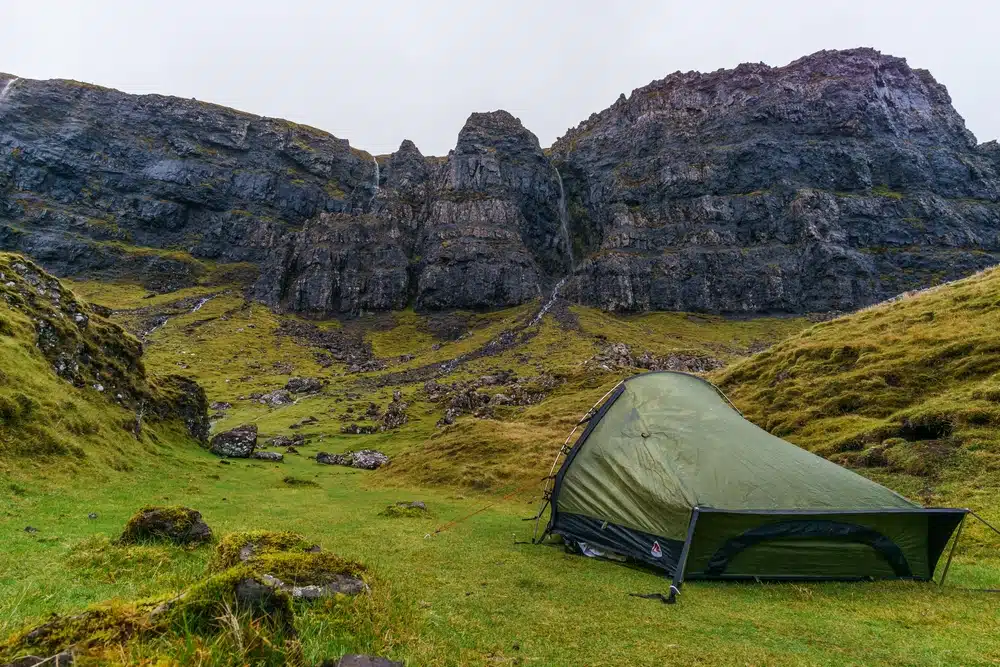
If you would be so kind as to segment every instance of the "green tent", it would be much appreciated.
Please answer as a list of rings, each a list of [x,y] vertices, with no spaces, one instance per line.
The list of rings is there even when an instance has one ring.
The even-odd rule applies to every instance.
[[[672,598],[684,579],[930,579],[948,539],[967,513],[965,509],[926,509],[880,485],[764,431],[745,419],[712,384],[695,376],[673,372],[651,372],[625,380],[608,396],[568,454],[556,477],[551,493],[552,509],[547,531],[595,550],[610,551],[661,568],[673,575]]]

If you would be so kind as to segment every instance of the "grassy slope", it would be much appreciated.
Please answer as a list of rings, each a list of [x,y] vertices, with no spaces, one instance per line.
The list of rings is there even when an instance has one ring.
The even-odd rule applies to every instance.
[[[89,358],[93,369],[119,368],[134,386],[148,390],[150,386],[141,366],[126,369],[124,361],[110,357],[124,333],[81,305],[77,309],[90,319],[86,328],[79,328],[51,302],[54,297],[65,305],[73,305],[72,296],[56,295],[48,286],[42,286],[43,296],[11,269],[13,264],[32,266],[15,256],[0,253],[0,368],[0,471],[40,470],[54,463],[63,469],[84,470],[99,474],[108,469],[130,470],[137,452],[157,452],[165,441],[188,440],[179,425],[149,424],[139,441],[123,426],[132,423],[135,414],[114,403],[108,395],[88,386],[76,387],[55,374],[51,363],[38,348],[35,321],[44,319],[63,341],[75,341]]]
[[[994,521],[1000,521],[1000,431],[1000,311],[1000,269],[992,269],[967,279],[811,327],[764,352],[719,372],[715,378],[748,417],[773,433],[863,472],[928,504],[970,506]],[[987,540],[988,534],[977,524],[969,531],[973,542]]]
[[[441,362],[477,348],[531,313],[530,307],[470,318],[468,336],[446,343],[432,336],[426,319],[409,311],[343,325],[363,327],[377,357],[416,356],[379,373],[347,374],[342,364],[322,368],[310,347],[275,333],[281,319],[259,306],[245,306],[237,290],[221,288],[198,312],[176,316],[150,337],[145,364],[156,372],[175,372],[182,363],[205,387],[211,399],[235,403],[217,429],[255,420],[264,435],[293,433],[287,426],[311,414],[321,421],[301,429],[311,441],[282,465],[243,463],[220,467],[205,451],[179,446],[133,456],[134,473],[107,472],[99,485],[83,484],[59,470],[27,472],[13,467],[0,474],[23,491],[0,504],[0,534],[10,537],[0,556],[0,633],[51,611],[69,611],[112,596],[132,597],[179,589],[199,576],[210,552],[152,548],[116,565],[122,554],[106,547],[100,536],[114,536],[131,512],[145,502],[189,504],[201,510],[217,532],[243,528],[294,529],[345,556],[359,558],[374,569],[382,585],[375,590],[385,608],[385,623],[345,637],[323,628],[320,616],[305,614],[303,640],[307,659],[330,657],[347,650],[387,652],[414,665],[563,664],[978,664],[1000,661],[1000,621],[991,595],[910,584],[731,586],[693,583],[677,608],[627,596],[663,589],[662,579],[617,565],[568,556],[557,549],[512,544],[528,537],[529,526],[518,519],[533,513],[538,495],[520,494],[428,540],[433,528],[495,502],[499,493],[538,483],[570,427],[621,375],[584,368],[582,362],[601,348],[601,336],[659,354],[690,350],[733,360],[758,344],[772,342],[803,329],[805,321],[763,319],[737,322],[675,313],[618,318],[585,308],[574,309],[581,330],[566,330],[547,317],[538,335],[519,348],[465,364],[439,382],[479,376],[494,369],[510,369],[525,377],[548,371],[562,382],[541,404],[510,409],[491,421],[462,416],[451,428],[434,427],[444,407],[427,401],[419,382],[402,385],[411,421],[398,431],[368,436],[339,435],[343,409],[388,402],[392,388],[376,389],[369,384],[385,373]],[[319,466],[306,457],[320,450],[337,451],[374,445],[395,457],[391,467],[375,474]],[[322,394],[273,410],[238,397],[279,387],[292,375],[315,375],[330,380]],[[74,288],[109,307],[136,308],[194,294],[166,295],[150,299],[134,286],[78,283]],[[977,588],[993,583],[999,570],[991,561],[957,560],[953,583]],[[390,501],[425,499],[434,515],[426,519],[387,519],[377,515]],[[280,480],[288,475],[318,483],[317,487],[289,487]],[[36,536],[22,533],[26,523],[42,529]],[[135,322],[132,312],[114,316],[124,323]],[[171,647],[168,653],[187,660],[182,647]],[[904,488],[916,477],[896,475]],[[85,520],[89,511],[99,512],[98,521]]]

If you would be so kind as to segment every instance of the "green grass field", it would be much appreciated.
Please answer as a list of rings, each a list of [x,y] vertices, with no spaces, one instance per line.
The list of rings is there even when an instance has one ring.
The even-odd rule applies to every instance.
[[[357,336],[387,368],[355,374],[308,342],[282,333],[282,325],[296,320],[243,301],[238,286],[215,285],[152,296],[136,285],[74,282],[75,293],[116,311],[110,318],[137,333],[158,313],[170,318],[146,338],[144,365],[152,378],[179,372],[196,378],[212,400],[232,402],[215,431],[253,421],[262,437],[303,433],[308,442],[281,464],[235,460],[227,466],[170,425],[152,427],[137,440],[116,425],[130,415],[87,388],[75,388],[54,376],[30,343],[28,316],[0,310],[0,322],[11,322],[0,343],[18,354],[0,359],[0,389],[9,393],[26,378],[45,419],[0,422],[0,642],[57,614],[70,614],[107,601],[126,611],[134,601],[177,594],[203,579],[214,548],[113,544],[130,516],[144,505],[186,505],[201,511],[217,536],[247,529],[291,530],[369,568],[372,593],[358,599],[295,609],[299,663],[308,665],[349,652],[381,654],[415,665],[982,665],[1000,663],[1000,594],[974,590],[1000,587],[1000,561],[986,531],[972,527],[944,586],[917,583],[727,584],[690,582],[674,607],[628,594],[666,591],[666,580],[652,572],[566,554],[560,547],[528,545],[539,494],[553,457],[577,419],[631,368],[600,369],[589,362],[609,342],[625,342],[636,352],[709,356],[731,364],[714,375],[755,422],[830,457],[861,449],[822,450],[822,445],[900,421],[887,407],[877,416],[819,413],[841,393],[866,391],[861,356],[837,352],[847,344],[881,351],[881,370],[901,347],[877,318],[896,317],[898,304],[810,328],[803,317],[736,320],[671,312],[621,317],[575,306],[560,322],[548,316],[539,328],[524,328],[536,305],[488,314],[456,313],[463,334],[441,337],[432,318],[408,311],[316,326]],[[164,636],[109,644],[78,655],[78,664],[282,664],[279,638],[248,621],[213,634],[181,627]],[[1000,515],[996,473],[976,458],[935,460],[933,471],[890,465],[864,465],[849,457],[842,461],[912,497],[972,506],[992,520]],[[540,401],[503,407],[483,419],[465,413],[450,426],[436,426],[446,406],[430,400],[423,382],[460,382],[503,371],[545,389]],[[341,425],[358,421],[370,401],[385,407],[395,388],[403,393],[409,421],[399,429],[368,435],[341,435]],[[309,456],[365,447],[378,448],[394,458],[391,465],[374,473],[317,464]],[[43,426],[54,439],[76,438],[58,414],[69,405],[92,422],[67,455],[32,452],[30,435]],[[262,406],[247,395],[279,388],[292,376],[317,376],[327,382],[322,391],[281,407]],[[941,388],[955,387],[953,404],[981,392],[992,372],[972,380],[958,371],[941,374]],[[962,328],[938,304],[936,335],[968,338],[987,329],[985,321]],[[970,444],[991,430],[956,421],[954,449],[993,452]],[[381,517],[387,505],[412,499],[427,502],[428,517]],[[474,354],[507,329],[531,333],[499,354]],[[793,426],[807,409],[814,420],[833,419],[827,433]],[[922,298],[942,298],[951,287],[903,302],[905,322]],[[779,372],[792,379],[782,395],[769,386]],[[931,395],[906,385],[911,402]],[[319,421],[293,431],[290,426],[312,415]],[[189,299],[214,296],[195,311]],[[751,351],[786,341],[747,360]],[[0,643],[0,664],[13,657]],[[983,300],[994,286],[977,284]],[[823,355],[798,350],[825,346]]]
[[[110,598],[134,599],[181,589],[201,576],[212,550],[159,546],[125,548],[109,545],[134,509],[145,504],[180,503],[200,509],[217,533],[254,528],[297,531],[343,556],[357,558],[371,567],[377,577],[373,592],[384,605],[382,623],[365,626],[353,637],[323,626],[321,613],[305,612],[303,645],[310,662],[349,651],[382,653],[420,665],[536,664],[541,665],[834,665],[857,664],[955,665],[994,664],[1000,659],[1000,616],[996,594],[964,591],[997,583],[997,562],[957,558],[945,588],[917,583],[827,584],[688,584],[678,606],[628,596],[665,590],[665,581],[653,573],[570,555],[557,548],[514,543],[530,538],[530,524],[520,520],[536,508],[525,497],[501,503],[428,539],[435,528],[495,501],[495,497],[463,495],[447,489],[381,488],[374,474],[321,466],[302,456],[280,465],[237,462],[223,467],[208,453],[179,448],[173,452],[141,457],[132,473],[110,473],[98,482],[50,470],[3,480],[25,490],[2,501],[0,527],[6,543],[0,558],[0,631],[7,634],[51,612],[67,613]],[[424,519],[389,519],[377,514],[393,501],[423,499],[434,516]],[[175,660],[193,659],[182,641],[159,647]],[[281,480],[290,475],[317,482],[317,487],[290,487]],[[217,655],[205,664],[234,664]],[[25,534],[27,524],[40,532]]]

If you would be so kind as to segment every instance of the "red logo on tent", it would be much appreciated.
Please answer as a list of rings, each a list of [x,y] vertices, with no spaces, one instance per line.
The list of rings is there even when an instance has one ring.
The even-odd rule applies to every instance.
[[[658,541],[654,541],[651,549],[651,553],[654,558],[662,558],[662,551]]]

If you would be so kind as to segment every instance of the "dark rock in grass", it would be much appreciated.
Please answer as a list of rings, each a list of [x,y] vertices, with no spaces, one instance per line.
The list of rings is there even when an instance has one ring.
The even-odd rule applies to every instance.
[[[210,541],[212,537],[211,528],[203,521],[201,513],[188,507],[174,506],[161,507],[149,506],[143,508],[129,520],[122,535],[119,539],[120,543],[135,543],[150,540],[165,540],[184,545],[195,545]]]
[[[257,451],[250,455],[250,459],[255,459],[276,462],[283,462],[283,454],[276,452]]]
[[[270,445],[279,447],[302,446],[305,442],[304,436],[300,434],[292,436],[279,435],[272,438],[267,441]]]
[[[300,486],[317,487],[320,485],[314,481],[297,478],[293,476],[286,476],[283,480],[284,483],[290,486]]]
[[[428,516],[428,511],[424,502],[420,501],[401,501],[388,506],[379,515],[391,518],[413,518]]]
[[[293,394],[318,392],[323,387],[323,383],[319,378],[299,377],[294,377],[289,379],[284,388]]]
[[[248,458],[254,451],[257,444],[257,426],[253,424],[248,424],[218,434],[212,438],[209,450],[218,455],[234,458]]]
[[[98,518],[98,514],[96,512],[92,512],[88,514],[88,519],[92,520],[96,520]]]
[[[353,654],[348,654],[335,661],[329,660],[322,662],[320,667],[403,667],[404,663],[390,660],[382,657]]]
[[[367,425],[361,425],[354,423],[340,427],[340,432],[343,434],[364,435],[368,435],[376,433],[379,431],[379,427],[373,424]]]
[[[290,429],[298,429],[306,425],[314,424],[319,422],[318,418],[314,416],[310,416],[289,426]]]
[[[31,526],[27,526],[24,528],[24,532],[31,534],[39,532],[38,529],[35,528]]]
[[[38,665],[43,665],[47,667],[69,667],[74,665],[74,657],[71,652],[65,651],[48,658],[43,658],[35,656],[24,656],[2,666],[3,667],[34,667]]]
[[[329,454],[322,451],[315,456],[318,463],[330,465],[338,465],[369,470],[374,470],[389,463],[389,458],[384,454],[375,450],[366,449],[342,454]]]
[[[231,409],[232,407],[231,403],[227,402],[215,401],[217,402],[212,402],[209,406],[210,409],[216,411],[223,411]]]
[[[267,393],[258,395],[250,395],[260,403],[272,407],[277,407],[292,404],[294,401],[289,391],[282,389],[278,389]]]

